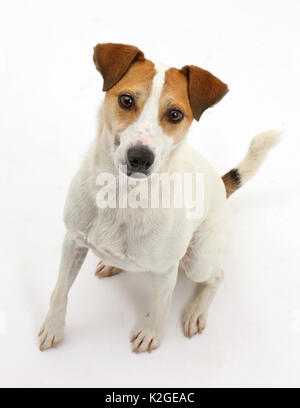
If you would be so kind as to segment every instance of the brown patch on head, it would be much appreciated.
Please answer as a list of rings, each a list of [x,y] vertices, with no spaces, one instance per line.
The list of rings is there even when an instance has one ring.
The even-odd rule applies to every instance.
[[[188,93],[188,82],[186,76],[177,69],[175,68],[171,68],[165,72],[165,81],[160,101],[159,117],[161,126],[166,134],[174,139],[175,144],[179,143],[185,136],[193,120],[193,113],[190,105]],[[169,119],[169,115],[172,110],[178,110],[183,113],[184,117],[179,123],[173,122]]]
[[[150,94],[152,86],[152,81],[155,74],[154,64],[148,60],[134,62],[124,76],[106,93],[104,107],[104,111],[105,121],[109,130],[115,134],[122,131],[138,119],[147,100]],[[127,94],[131,96],[134,101],[133,107],[129,110],[123,109],[119,104],[119,97],[124,94]]]
[[[103,90],[107,92],[105,97],[104,112],[105,122],[110,132],[114,133],[116,139],[114,144],[119,145],[118,133],[122,131],[138,119],[151,91],[153,78],[155,74],[155,65],[150,61],[145,59],[144,54],[136,47],[130,45],[106,43],[97,45],[94,49],[94,63],[103,77]],[[184,67],[180,70],[172,67],[165,72],[165,81],[159,103],[159,121],[166,135],[172,137],[175,144],[179,143],[185,136],[194,118],[198,120],[203,112],[208,108],[221,100],[228,90],[228,86],[207,71],[195,66],[190,65]],[[119,101],[120,95],[127,95],[134,104],[130,103],[130,109]]]
[[[125,74],[131,65],[136,61],[145,61],[144,55],[137,47],[125,44],[105,43],[103,44],[97,44],[94,51],[93,59],[96,67],[103,77],[103,91],[106,91],[112,88]]]

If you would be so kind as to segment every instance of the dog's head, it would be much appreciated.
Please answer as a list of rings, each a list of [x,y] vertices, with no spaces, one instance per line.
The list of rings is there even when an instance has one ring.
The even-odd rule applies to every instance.
[[[184,138],[194,118],[198,121],[205,110],[221,100],[228,90],[228,86],[207,71],[197,67],[189,65],[179,69],[166,67],[147,60],[139,49],[130,45],[106,43],[97,45],[94,49],[94,63],[103,77],[103,89],[106,93],[104,104],[104,118],[105,124],[111,136],[111,144],[114,162],[117,168],[126,166],[128,176],[149,175],[163,168],[172,151]]]

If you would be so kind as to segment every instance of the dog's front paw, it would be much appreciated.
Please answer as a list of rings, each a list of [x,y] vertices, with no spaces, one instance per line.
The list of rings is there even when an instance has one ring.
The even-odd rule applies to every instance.
[[[190,338],[197,333],[201,334],[206,325],[207,313],[203,311],[203,309],[196,304],[192,303],[187,309],[184,314],[183,319],[183,326],[184,334],[185,336]]]
[[[115,267],[107,266],[101,261],[100,261],[97,266],[95,274],[98,278],[109,277],[110,277],[119,273],[123,270],[120,269]]]
[[[133,344],[133,349],[132,347],[133,352],[138,353],[144,352],[148,351],[149,353],[153,350],[159,347],[161,339],[161,338],[160,334],[158,330],[150,327],[146,327],[136,331],[131,340]]]
[[[43,351],[51,347],[55,347],[58,343],[62,341],[64,334],[64,326],[65,326],[64,322],[59,319],[53,318],[55,317],[49,318],[47,317],[39,332],[39,347],[41,351]]]

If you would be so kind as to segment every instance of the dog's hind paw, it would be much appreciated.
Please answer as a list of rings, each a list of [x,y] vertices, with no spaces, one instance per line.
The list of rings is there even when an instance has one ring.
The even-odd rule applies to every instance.
[[[107,266],[101,261],[100,261],[97,266],[95,274],[98,278],[109,277],[110,277],[119,273],[123,270],[120,269],[115,267]]]
[[[192,303],[187,309],[184,315],[183,320],[183,325],[184,335],[189,338],[198,333],[201,334],[206,325],[207,313],[203,313],[203,310],[202,310],[194,304]]]

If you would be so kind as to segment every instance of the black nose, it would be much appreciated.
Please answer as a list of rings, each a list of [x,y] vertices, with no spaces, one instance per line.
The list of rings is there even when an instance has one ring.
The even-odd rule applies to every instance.
[[[137,172],[146,173],[153,163],[155,157],[153,153],[148,147],[144,146],[135,146],[133,147],[132,147],[128,150],[127,157],[130,169],[133,172]]]

